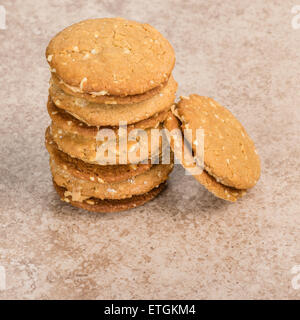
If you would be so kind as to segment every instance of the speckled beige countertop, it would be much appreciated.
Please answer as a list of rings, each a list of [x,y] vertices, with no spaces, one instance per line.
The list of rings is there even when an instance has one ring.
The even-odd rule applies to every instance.
[[[300,2],[276,0],[182,1],[107,1],[61,1],[60,0],[0,1],[6,10],[7,30],[0,30],[0,191],[0,299],[110,299],[185,299],[300,298],[300,283],[296,278],[300,271],[300,213],[300,109],[300,29],[293,29],[291,8]],[[52,36],[66,26],[83,19],[107,16],[120,16],[150,23],[163,33],[175,47],[177,59],[174,75],[180,86],[177,94],[197,93],[210,96],[227,106],[242,122],[255,142],[262,161],[262,176],[257,186],[235,204],[227,203],[214,197],[178,166],[172,173],[168,189],[155,200],[140,208],[118,214],[93,214],[81,211],[61,202],[53,189],[48,164],[48,155],[44,147],[44,130],[49,122],[46,106],[49,71],[44,56],[45,47]]]

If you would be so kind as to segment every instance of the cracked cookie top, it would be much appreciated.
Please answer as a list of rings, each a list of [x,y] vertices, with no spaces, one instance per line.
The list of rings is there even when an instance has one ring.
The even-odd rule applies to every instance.
[[[46,57],[51,71],[60,79],[61,83],[69,88],[75,93],[86,93],[96,96],[124,96],[142,94],[159,86],[169,78],[175,62],[174,50],[170,44],[156,29],[149,25],[127,20],[120,18],[106,18],[104,19],[91,19],[74,24],[57,34],[50,42],[46,50]]]

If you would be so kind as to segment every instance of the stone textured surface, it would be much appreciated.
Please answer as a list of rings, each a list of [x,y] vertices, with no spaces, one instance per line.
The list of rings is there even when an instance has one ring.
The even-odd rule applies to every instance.
[[[292,8],[296,1],[262,1],[258,0],[204,1],[84,1],[19,1],[3,1],[7,14],[7,30],[0,30],[0,98],[1,104],[0,125],[0,265],[6,268],[6,290],[0,291],[0,299],[58,298],[94,299],[113,298],[206,298],[259,298],[300,299],[300,291],[292,288],[292,266],[300,264],[300,179],[299,175],[300,155],[299,145],[300,123],[299,47],[300,31],[291,28]],[[215,198],[179,167],[172,173],[169,188],[154,201],[140,208],[119,214],[89,214],[61,202],[52,187],[47,153],[44,147],[44,131],[49,122],[46,107],[49,72],[44,56],[45,47],[52,36],[64,27],[82,19],[107,16],[121,16],[150,23],[165,35],[175,47],[177,59],[174,75],[179,84],[178,94],[186,95],[192,93],[211,96],[231,110],[243,124],[255,142],[262,161],[262,175],[258,185],[236,204],[230,204]]]

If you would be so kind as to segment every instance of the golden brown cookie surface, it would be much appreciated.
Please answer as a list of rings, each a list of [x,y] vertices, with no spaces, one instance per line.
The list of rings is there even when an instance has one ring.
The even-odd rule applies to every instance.
[[[163,183],[156,188],[152,189],[152,190],[145,194],[134,196],[128,199],[114,200],[107,199],[103,200],[95,198],[90,198],[85,200],[81,202],[75,201],[72,200],[71,196],[65,196],[66,189],[59,186],[53,181],[54,187],[61,199],[61,200],[71,204],[72,205],[79,208],[93,212],[103,213],[124,211],[133,208],[140,206],[151,200],[157,196],[161,192],[165,189],[167,183]]]
[[[130,163],[137,163],[146,161],[149,159],[154,159],[160,155],[162,151],[162,145],[160,139],[158,144],[156,144],[152,148],[151,141],[151,129],[147,129],[144,131],[146,135],[146,139],[144,139],[142,143],[135,138],[131,141],[127,141],[127,146],[124,145],[126,138],[119,140],[117,135],[115,139],[108,139],[108,141],[102,141],[105,139],[98,139],[97,135],[93,137],[80,135],[81,134],[71,133],[62,129],[54,122],[52,122],[50,128],[51,133],[53,138],[60,150],[75,158],[91,164],[108,165],[121,164],[125,162]],[[162,129],[162,125],[161,123],[157,129]],[[115,138],[113,131],[109,131],[110,135],[112,133]],[[100,129],[98,133],[102,134],[102,129]]]
[[[194,178],[198,181],[208,190],[218,197],[228,201],[234,202],[245,194],[245,190],[240,190],[226,186],[216,181],[216,179],[204,170],[198,174],[193,174]],[[173,130],[181,130],[181,124],[177,118],[170,112],[165,122],[165,127],[171,134]],[[175,146],[178,142],[183,149],[184,144],[183,143],[183,136],[170,135],[170,143],[171,147],[174,152],[175,156],[177,156]],[[189,159],[184,158],[184,153],[182,149],[182,155],[178,156],[181,161],[182,166],[187,170],[190,170],[191,166],[185,162]],[[187,152],[187,158],[193,158],[192,153]],[[178,141],[179,138],[182,141]]]
[[[92,197],[103,199],[120,199],[129,198],[135,195],[143,194],[148,192],[162,183],[167,180],[169,174],[173,168],[173,163],[166,165],[161,164],[149,165],[139,169],[138,174],[130,169],[131,177],[125,172],[126,168],[119,168],[115,166],[115,175],[121,173],[120,177],[112,180],[110,174],[114,168],[108,168],[108,166],[101,168],[86,164],[86,163],[77,161],[75,165],[67,156],[62,156],[49,141],[46,142],[50,157],[50,165],[53,178],[58,185],[66,188],[74,201],[80,201]]]
[[[73,96],[77,98],[83,99],[92,103],[105,104],[132,104],[140,102],[147,100],[156,95],[159,94],[168,83],[170,78],[160,85],[159,86],[145,92],[141,94],[122,96],[108,95],[104,95],[93,93],[83,93],[75,87],[72,87],[66,84],[53,73],[50,80],[50,83],[53,83],[64,92],[69,95]]]
[[[169,78],[175,62],[174,50],[168,41],[155,29],[149,25],[118,18],[105,18],[103,19],[92,19],[83,21],[66,28],[55,36],[50,42],[46,51],[46,56],[52,71],[68,85],[73,87],[80,92],[98,95],[110,95],[123,96],[141,94],[155,88],[163,83]]]
[[[52,81],[49,89],[49,93],[54,104],[60,108],[65,110],[71,114],[76,118],[91,126],[118,126],[120,121],[125,121],[129,124],[139,122],[167,109],[174,103],[176,88],[177,90],[177,84],[171,75],[166,87],[163,88],[160,93],[142,102],[130,104],[105,104],[93,103],[81,98],[66,94]]]
[[[180,100],[176,109],[179,117],[182,123],[182,129],[188,128],[192,130],[194,138],[197,129],[203,129],[205,138],[204,145],[204,162],[205,170],[224,185],[239,189],[247,189],[253,187],[259,179],[260,173],[260,161],[253,142],[239,121],[233,116],[231,112],[212,99],[194,94]],[[193,152],[196,145],[192,144]]]
[[[92,197],[103,199],[122,199],[149,192],[152,189],[167,180],[169,174],[173,168],[173,159],[169,165],[157,164],[153,165],[149,164],[102,166],[88,164],[80,160],[72,158],[66,154],[58,150],[57,146],[51,136],[49,129],[46,132],[46,146],[50,156],[50,166],[54,181],[59,185],[66,188],[74,201],[80,201]]]
[[[88,126],[75,118],[66,112],[58,108],[49,100],[48,103],[48,112],[51,117],[52,121],[50,128],[53,139],[61,150],[72,157],[80,159],[88,163],[105,165],[108,164],[118,164],[123,162],[120,159],[120,154],[122,159],[127,159],[131,163],[141,162],[147,159],[153,159],[161,154],[161,143],[151,145],[151,128],[162,129],[163,122],[167,115],[167,112],[162,112],[152,117],[128,126],[124,132],[119,132],[119,127],[102,127],[98,128],[93,126]],[[140,133],[140,129],[144,130],[145,139],[138,141],[138,136]],[[113,137],[104,141],[102,134]],[[104,150],[104,148],[111,150],[111,158]],[[127,132],[127,147],[122,148],[126,139],[126,132]]]
[[[74,117],[63,109],[56,107],[50,97],[49,98],[47,104],[48,113],[53,122],[60,128],[65,131],[71,134],[78,134],[86,138],[95,138],[100,128],[104,128],[111,129],[117,134],[119,129],[119,123],[115,126],[100,126],[100,127],[89,125]],[[143,120],[127,125],[127,133],[135,129],[141,129],[145,130],[151,128],[158,128],[159,124],[163,122],[167,116],[169,110],[167,109]]]
[[[120,199],[129,198],[135,195],[145,194],[167,180],[169,173],[172,171],[173,165],[153,165],[150,169],[141,174],[126,180],[120,182],[110,183],[102,183],[98,181],[92,180],[93,176],[89,179],[80,179],[70,173],[68,169],[55,162],[54,158],[50,158],[50,165],[54,181],[59,185],[66,188],[74,201],[82,201],[87,198],[93,197],[101,199]],[[81,170],[85,170],[84,166]]]
[[[55,142],[52,138],[48,127],[45,134],[45,144],[48,151],[50,155],[54,160],[60,167],[66,167],[69,173],[77,178],[87,180],[91,179],[94,181],[102,183],[112,183],[124,181],[150,170],[151,166],[150,160],[147,164],[124,165],[104,166],[85,163],[78,159],[70,157],[65,153],[59,150]]]

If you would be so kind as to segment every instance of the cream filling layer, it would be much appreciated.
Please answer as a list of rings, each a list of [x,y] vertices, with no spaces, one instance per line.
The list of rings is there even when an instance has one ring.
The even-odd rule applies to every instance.
[[[59,185],[67,189],[65,196],[72,196],[72,201],[81,201],[93,197],[101,199],[118,199],[131,198],[132,196],[146,193],[158,186],[167,179],[169,174],[173,168],[173,164],[167,165],[155,165],[149,170],[142,174],[120,182],[108,184],[99,183],[78,178],[69,173],[58,165],[52,159],[51,164],[51,169],[55,182]]]
[[[81,84],[80,82],[80,87],[72,86],[63,81],[61,78],[56,75],[56,76],[59,80],[59,82],[68,88],[75,93],[82,93],[89,94],[93,96],[102,96],[106,95],[109,96],[109,94],[108,92],[104,90],[98,92],[92,91],[94,92],[84,92],[82,89],[84,83],[87,82],[87,78],[82,79]]]

